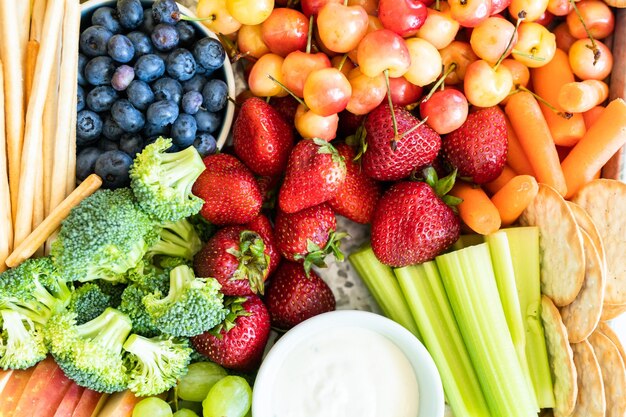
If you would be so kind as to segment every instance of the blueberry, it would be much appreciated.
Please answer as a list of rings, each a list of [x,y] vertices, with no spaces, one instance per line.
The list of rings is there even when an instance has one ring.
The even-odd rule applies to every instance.
[[[216,132],[219,128],[221,124],[221,118],[218,114],[204,110],[205,109],[201,109],[193,116],[196,120],[199,131],[204,132],[212,133]]]
[[[153,20],[157,23],[162,23],[173,24],[177,23],[180,19],[180,12],[178,6],[174,0],[156,0],[152,6],[152,12]]]
[[[78,60],[78,69],[77,80],[78,84],[82,86],[86,86],[88,84],[84,76],[84,70],[86,65],[89,60],[85,55],[79,53]]]
[[[149,36],[142,32],[136,31],[126,34],[127,38],[132,42],[135,52],[135,56],[139,57],[153,52],[153,47]]]
[[[195,91],[191,91],[184,94],[182,100],[181,106],[183,111],[188,114],[193,115],[199,111],[202,104],[203,99],[201,94]]]
[[[95,164],[97,159],[103,152],[99,149],[95,147],[88,147],[83,149],[77,154],[76,161],[76,179],[81,182],[94,172]]]
[[[121,135],[125,133],[123,130],[111,116],[109,113],[105,118],[102,131],[102,135],[106,138],[112,140],[118,140]]]
[[[109,86],[100,86],[91,90],[87,95],[86,100],[86,104],[89,109],[95,112],[100,112],[109,111],[114,102],[119,98],[117,93],[114,89]]]
[[[216,139],[210,133],[202,132],[197,135],[194,141],[193,145],[201,156],[204,157],[211,154],[215,153],[217,149]]]
[[[173,143],[182,149],[186,148],[192,145],[196,136],[197,128],[196,122],[193,116],[182,113],[172,125],[171,134]]]
[[[192,91],[201,92],[204,86],[208,80],[205,76],[196,73],[193,77],[183,83],[183,91],[186,92]]]
[[[133,158],[144,149],[144,141],[141,135],[137,134],[125,134],[120,138],[119,149],[123,151]]]
[[[102,132],[103,128],[102,120],[98,114],[89,110],[83,110],[77,114],[77,129],[76,133],[77,137],[77,146],[81,147],[91,143],[99,138]]]
[[[119,17],[120,23],[123,28],[131,30],[139,27],[143,21],[144,17],[143,8],[140,0],[117,0],[117,12]]]
[[[112,150],[118,150],[119,146],[118,142],[104,138],[101,138],[98,142],[98,148],[104,152]]]
[[[85,95],[84,90],[79,84],[77,87],[77,112],[79,112],[85,108]]]
[[[134,46],[130,39],[124,35],[120,34],[112,35],[107,44],[107,52],[110,57],[116,61],[121,63],[125,63],[130,62],[133,58],[135,54]]]
[[[148,122],[144,127],[142,131],[142,135],[147,138],[155,138],[161,136],[168,137],[170,134],[171,128],[170,130],[170,125],[166,125],[160,126],[154,125]]]
[[[159,79],[152,84],[152,89],[155,95],[156,100],[169,100],[174,101],[178,105],[181,100],[183,92],[181,84],[177,81],[168,77],[164,77]]]
[[[115,71],[111,80],[111,84],[114,89],[118,91],[123,91],[127,89],[127,88],[134,79],[135,75],[133,67],[126,65],[120,65]]]
[[[207,70],[210,73],[223,66],[226,55],[223,47],[219,41],[210,37],[206,37],[196,42],[193,48],[193,54],[197,63]]]
[[[180,81],[187,81],[195,75],[196,67],[196,63],[194,57],[187,49],[179,48],[170,53],[166,61],[166,70],[171,77]]]
[[[152,9],[153,8],[148,8],[144,10],[144,20],[140,28],[144,33],[151,33],[154,29],[156,23],[153,18]]]
[[[161,77],[165,71],[165,63],[159,56],[152,54],[147,54],[139,58],[135,64],[134,69],[136,78],[145,82],[151,82]]]
[[[90,84],[95,86],[108,85],[110,84],[115,68],[113,60],[107,56],[100,56],[90,60],[85,67],[84,74],[86,79]]]
[[[154,103],[149,106],[146,114],[148,122],[156,126],[164,126],[172,123],[178,118],[179,112],[179,107],[174,101],[168,100],[161,100]]]
[[[107,52],[107,44],[109,40],[114,34],[103,26],[91,26],[84,30],[80,35],[79,43],[81,52],[90,57],[104,56]]]
[[[92,16],[91,21],[93,25],[99,25],[104,27],[113,33],[120,33],[122,29],[120,22],[117,16],[117,12],[113,8],[107,7],[100,7],[94,12]]]
[[[179,34],[179,43],[186,46],[191,45],[194,40],[196,35],[194,27],[191,23],[181,20],[176,24],[176,28]]]
[[[145,81],[135,80],[131,82],[126,91],[128,99],[133,106],[138,109],[144,111],[148,108],[149,105],[155,101],[155,97],[153,92],[149,85]]]
[[[111,109],[111,115],[113,119],[125,132],[132,133],[137,133],[145,126],[145,118],[142,112],[136,109],[128,100],[123,99],[115,102]]]
[[[124,152],[117,150],[113,150],[102,153],[96,160],[94,168],[95,173],[102,178],[103,183],[101,188],[112,189],[126,187],[130,185],[129,173],[129,169],[133,161],[131,157]]]
[[[203,100],[203,106],[207,111],[216,112],[222,110],[225,106],[228,99],[228,86],[224,81],[217,79],[212,79],[207,82],[203,88],[202,92]]]
[[[157,50],[162,51],[169,51],[177,47],[179,41],[179,37],[178,32],[174,26],[162,23],[161,24],[156,25],[151,35],[151,39],[154,46]]]

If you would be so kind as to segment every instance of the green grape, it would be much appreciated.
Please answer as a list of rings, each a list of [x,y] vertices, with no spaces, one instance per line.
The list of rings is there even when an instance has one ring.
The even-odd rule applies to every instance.
[[[202,403],[200,402],[193,402],[179,399],[178,404],[177,402],[178,408],[179,409],[187,409],[192,411],[201,416],[203,411],[202,407]]]
[[[172,415],[174,416],[172,417],[199,417],[198,414],[191,410],[187,409],[180,409]]]
[[[217,382],[228,375],[225,369],[219,365],[211,362],[198,362],[189,365],[187,374],[181,378],[178,384],[177,390],[179,398],[189,401],[200,402],[204,400],[212,386]]]
[[[220,380],[212,387],[203,403],[203,417],[245,417],[251,406],[252,396],[252,391],[249,384],[244,378],[237,376],[227,376]]]
[[[138,402],[135,406],[133,410],[132,417],[173,417],[172,411],[168,403],[156,397],[148,397]]]

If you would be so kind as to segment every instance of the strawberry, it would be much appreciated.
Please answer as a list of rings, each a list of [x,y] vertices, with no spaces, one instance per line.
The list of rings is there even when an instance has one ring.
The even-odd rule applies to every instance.
[[[338,214],[358,223],[366,224],[370,222],[376,204],[381,193],[381,185],[376,181],[366,175],[361,168],[360,164],[354,161],[357,153],[354,147],[341,143],[335,146],[339,154],[344,158],[346,165],[346,178],[343,184],[340,186],[336,196],[327,202],[331,208]]]
[[[278,201],[280,209],[287,213],[293,213],[325,202],[334,197],[345,179],[346,171],[344,160],[330,143],[320,139],[303,139],[295,145],[289,159],[284,181],[279,191]]]
[[[436,157],[441,146],[441,137],[432,129],[412,115],[409,111],[402,107],[398,106],[393,107],[397,125],[398,137],[394,132],[392,116],[388,104],[383,103],[369,113],[365,120],[365,129],[367,133],[367,147],[363,156],[362,163],[364,172],[370,177],[380,181],[396,181],[407,177],[415,170],[430,164]]]
[[[200,213],[204,218],[215,225],[244,224],[252,220],[260,211],[262,204],[262,197],[257,182],[248,168],[236,158],[230,155],[222,153],[220,154],[210,155],[204,158],[206,169],[198,178],[193,186],[192,193],[205,201]]]
[[[290,124],[286,122],[279,112],[263,100],[254,97],[245,100],[241,107],[233,128],[233,142],[235,154],[256,174],[270,176],[278,175],[284,171],[293,145],[293,130]]]
[[[262,239],[265,245],[265,249],[269,257],[268,275],[271,275],[277,268],[281,258],[276,245],[273,227],[269,219],[264,214],[260,214],[252,220],[252,221],[245,225],[246,229],[256,232]]]
[[[347,235],[343,233],[335,233],[336,227],[336,217],[328,204],[321,204],[291,214],[278,210],[275,225],[275,232],[276,244],[281,255],[291,261],[303,262],[307,274],[312,265],[325,266],[324,259],[328,253],[333,252],[338,260],[343,260],[343,255],[338,248],[338,241]]]
[[[264,300],[268,309],[273,327],[283,330],[288,330],[303,321],[316,315],[334,310],[336,303],[333,293],[327,284],[312,270],[307,277],[302,264],[285,261],[281,265],[273,277]]]
[[[453,197],[445,195],[453,185],[455,173],[438,182],[434,169],[430,168],[426,177],[428,183],[403,181],[392,185],[379,200],[373,217],[371,229],[371,242],[374,253],[381,262],[392,267],[401,267],[424,262],[432,259],[456,241],[460,231],[460,222],[457,216],[444,200],[452,204],[459,202]]]
[[[268,248],[259,234],[242,226],[228,226],[217,231],[194,257],[194,270],[199,276],[215,278],[222,285],[221,292],[226,295],[233,296],[243,296],[255,293],[263,293],[264,281],[268,278],[270,257]]]
[[[224,322],[213,329],[200,335],[191,338],[192,345],[201,354],[207,356],[210,360],[227,368],[244,372],[249,372],[255,370],[259,364],[270,333],[270,317],[266,307],[257,296],[252,295],[247,297],[226,299],[225,305],[230,311]]]
[[[495,180],[501,173],[505,164],[508,146],[508,139],[505,118],[502,111],[497,106],[488,108],[481,108],[469,114],[463,125],[446,136],[443,142],[444,156],[448,163],[457,169],[460,176],[469,179],[477,184],[481,184]]]
[[[256,178],[258,186],[262,196],[263,202],[263,207],[266,208],[272,209],[275,207],[279,186],[281,180],[281,176],[258,176]]]

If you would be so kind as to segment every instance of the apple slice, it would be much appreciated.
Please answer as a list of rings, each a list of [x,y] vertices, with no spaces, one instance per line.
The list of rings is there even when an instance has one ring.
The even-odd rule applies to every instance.
[[[2,398],[2,393],[10,378],[12,374],[13,370],[9,369],[7,370],[0,370],[0,398]]]
[[[28,417],[32,416],[45,417],[50,417],[54,416],[56,410],[63,399],[66,393],[72,384],[72,381],[66,377],[60,367],[56,366],[51,375],[46,381],[31,391],[25,392],[19,404],[28,395],[34,399],[31,401],[26,401],[28,405],[32,402],[32,407],[27,407],[21,410],[19,405],[13,417]]]
[[[99,412],[104,405],[108,397],[108,394],[102,393],[87,389],[85,389],[71,417],[93,417],[97,416]]]
[[[14,417],[24,417],[38,415],[31,412],[40,399],[40,392],[48,386],[53,374],[59,368],[52,357],[48,356],[47,358],[40,362],[34,367],[34,371],[27,384],[24,388],[23,393],[17,404],[13,413]]]
[[[75,383],[71,383],[61,402],[54,413],[53,417],[71,417],[78,404],[85,389],[85,388],[80,386]]]
[[[32,367],[26,370],[14,370],[5,385],[4,388],[0,394],[1,401],[0,402],[0,416],[7,416],[12,415],[15,407],[20,399],[29,380],[36,367]]]
[[[138,397],[131,391],[127,390],[125,391],[115,393],[110,396],[98,415],[98,417],[130,417],[136,404],[144,398]]]

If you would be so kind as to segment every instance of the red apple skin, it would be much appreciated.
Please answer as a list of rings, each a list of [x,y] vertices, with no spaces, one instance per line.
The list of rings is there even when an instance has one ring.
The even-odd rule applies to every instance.
[[[48,356],[47,358],[37,364],[34,368],[33,373],[29,379],[18,402],[17,403],[12,415],[16,417],[29,417],[39,414],[32,414],[32,410],[40,400],[40,394],[50,383],[51,379],[58,367],[52,357]]]
[[[14,370],[0,393],[0,397],[3,401],[0,401],[0,416],[5,416],[12,415],[14,410],[22,395],[27,384],[36,367],[32,367],[26,370]]]
[[[109,395],[90,390],[85,388],[78,403],[77,404],[72,417],[91,417],[97,415],[99,411],[104,405]]]
[[[395,78],[390,78],[390,89],[392,101],[395,105],[404,106],[417,102],[422,95],[423,91],[422,87],[417,86],[411,83],[403,77],[399,77]]]
[[[85,388],[80,386],[75,383],[72,383],[54,413],[53,417],[72,417],[74,411],[80,400]]]
[[[302,11],[307,18],[312,15],[316,16],[319,12],[322,7],[328,3],[332,3],[343,4],[343,0],[301,0],[300,3]]]
[[[407,37],[415,35],[419,29],[424,23],[427,17],[427,9],[423,2],[419,0],[379,0],[378,17],[385,28],[393,31],[403,37]]]
[[[104,407],[99,411],[98,417],[131,417],[134,408],[137,403],[143,399],[143,398],[135,396],[130,390],[126,390],[124,391],[115,393],[109,396]]]
[[[45,382],[45,384],[39,392],[33,391],[30,393],[34,398],[35,403],[32,408],[28,408],[21,414],[16,411],[13,417],[24,416],[53,417],[57,409],[71,385],[72,381],[66,377],[62,370],[57,366],[52,373],[51,377]]]
[[[427,118],[426,123],[439,134],[446,134],[460,127],[466,120],[468,113],[468,101],[460,91],[450,88],[442,91],[438,91],[433,94],[429,100],[422,101],[420,105],[420,114],[423,119]]]

